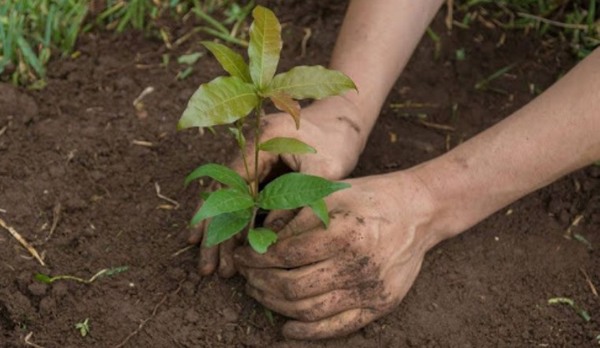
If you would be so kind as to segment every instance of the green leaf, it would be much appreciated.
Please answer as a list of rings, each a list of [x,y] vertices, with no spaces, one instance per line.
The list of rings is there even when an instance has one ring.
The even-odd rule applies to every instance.
[[[293,99],[285,93],[281,92],[273,92],[269,97],[277,109],[291,115],[295,122],[297,130],[300,126],[300,116],[301,108],[299,102]]]
[[[49,284],[53,282],[52,278],[50,276],[43,274],[39,273],[34,276],[34,278],[38,281],[39,281],[43,283]]]
[[[242,192],[236,189],[223,189],[214,192],[209,197],[202,205],[198,212],[193,217],[191,221],[191,225],[194,226],[204,219],[222,214],[246,209],[252,207],[254,204],[253,198],[247,193]]]
[[[189,54],[178,57],[177,62],[180,64],[192,65],[196,63],[201,56],[202,58],[203,53],[199,52]]]
[[[214,217],[210,222],[207,229],[207,237],[204,246],[209,247],[216,245],[230,238],[241,231],[250,222],[252,215],[252,209],[246,209],[244,210],[222,214]]]
[[[106,271],[102,276],[111,277],[127,271],[130,268],[127,266],[119,266],[117,267],[111,268],[107,270]]]
[[[181,71],[180,70],[176,76],[176,78],[179,80],[184,80],[188,77],[193,73],[193,68],[190,66],[187,67],[187,68]]]
[[[349,90],[356,89],[354,82],[347,76],[339,71],[327,69],[321,66],[298,66],[284,73],[279,74],[274,77],[266,92],[267,95],[283,92],[295,99],[321,99],[330,96],[339,95]]]
[[[250,28],[250,42],[248,48],[249,64],[250,74],[255,85],[261,90],[265,88],[269,85],[275,74],[279,60],[282,46],[281,33],[281,25],[273,12],[261,6],[256,6],[252,13],[254,20]]]
[[[328,209],[326,204],[324,200],[320,199],[310,204],[309,205],[317,216],[324,224],[327,229],[329,226],[330,219]]]
[[[225,71],[226,71],[232,76],[238,77],[245,82],[251,83],[252,81],[249,73],[249,69],[242,56],[224,45],[209,41],[202,41],[201,43],[214,55]]]
[[[317,151],[312,147],[297,139],[291,138],[280,137],[276,137],[268,140],[260,144],[259,147],[260,150],[278,154],[284,153],[293,154],[305,154],[309,153],[313,154]]]
[[[254,250],[260,254],[265,254],[269,246],[276,242],[277,238],[277,234],[271,230],[266,228],[257,228],[255,229],[250,229],[248,235],[248,240],[250,245]]]
[[[260,192],[258,202],[259,207],[270,210],[279,209],[293,209],[310,204],[336,191],[350,187],[350,184],[339,182],[332,182],[320,177],[297,173],[288,173],[277,178],[271,182]]]
[[[43,76],[45,73],[44,67],[34,52],[29,44],[22,36],[17,36],[17,43],[26,61],[36,72],[39,76]]]
[[[258,97],[252,85],[244,82],[240,78],[233,76],[228,77],[220,77],[200,86],[200,87],[192,96],[178,124],[178,129],[182,129],[192,127],[207,127],[211,126],[231,123],[249,114],[258,104]]]
[[[87,318],[82,322],[77,323],[73,326],[75,326],[75,328],[79,330],[82,337],[84,337],[88,335],[90,331],[89,322],[89,318]]]
[[[249,192],[248,187],[246,182],[238,173],[227,167],[222,165],[210,163],[198,167],[185,178],[185,187],[191,182],[201,177],[207,176],[216,181],[245,193]]]

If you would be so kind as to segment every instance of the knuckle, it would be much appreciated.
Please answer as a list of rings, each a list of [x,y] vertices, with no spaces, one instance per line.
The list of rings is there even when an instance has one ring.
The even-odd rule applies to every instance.
[[[346,309],[347,305],[345,302],[353,302],[352,299],[342,297],[339,290],[336,290],[331,292],[327,299],[313,303],[309,308],[306,308],[300,311],[301,319],[307,321],[316,321],[321,320],[330,316],[333,314]]]
[[[332,180],[336,180],[340,179],[344,177],[346,173],[344,167],[340,164],[336,162],[332,163],[331,163],[326,166],[322,167],[322,173],[321,175],[326,178]]]
[[[312,322],[317,321],[323,318],[323,316],[320,312],[321,312],[321,310],[314,308],[311,308],[307,309],[301,309],[297,311],[296,316],[299,320],[307,322]]]
[[[288,300],[296,300],[300,298],[300,294],[298,286],[295,283],[291,282],[287,282],[282,284],[282,293],[285,299]]]

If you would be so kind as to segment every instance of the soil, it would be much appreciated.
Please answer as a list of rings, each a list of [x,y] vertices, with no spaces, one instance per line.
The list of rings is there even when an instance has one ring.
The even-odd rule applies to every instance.
[[[42,268],[5,230],[0,228],[0,347],[26,347],[26,338],[42,347],[242,347],[474,347],[497,346],[545,347],[598,345],[600,304],[592,284],[600,285],[600,256],[594,249],[600,245],[600,167],[587,167],[507,207],[458,237],[440,244],[428,253],[418,279],[400,306],[390,314],[347,337],[317,342],[285,341],[279,330],[285,318],[275,315],[271,324],[260,305],[244,294],[244,279],[239,276],[226,280],[214,276],[201,278],[196,271],[197,246],[186,250],[186,224],[196,205],[198,188],[183,189],[183,178],[190,170],[205,162],[227,163],[235,151],[227,138],[192,131],[176,132],[175,125],[190,95],[198,85],[221,73],[214,59],[206,55],[195,66],[194,74],[181,81],[174,77],[182,68],[174,57],[201,49],[196,38],[169,52],[160,41],[132,31],[120,36],[98,32],[83,35],[78,45],[79,57],[51,61],[47,88],[35,91],[0,84],[0,216],[40,250],[48,266]],[[353,177],[404,169],[439,155],[507,116],[533,98],[532,85],[542,91],[575,64],[566,46],[543,44],[535,35],[480,27],[445,30],[443,9],[432,26],[442,40],[438,59],[433,41],[426,36],[391,93]],[[326,64],[346,7],[346,1],[273,2],[268,3],[285,23],[283,69],[298,64]],[[68,274],[88,278],[103,268],[127,265],[127,272],[99,279],[90,285],[61,280],[47,286],[34,280],[35,273]],[[491,83],[492,89],[476,90],[473,85],[498,69],[515,63],[509,73]],[[586,321],[567,305],[548,305],[552,297],[569,297],[590,314],[592,320]],[[156,90],[144,98],[141,113],[131,103],[149,85]],[[83,338],[73,325],[89,317],[91,333]],[[300,56],[305,27],[312,29],[304,58]],[[451,126],[454,130],[426,127],[420,120]],[[581,214],[584,218],[570,230],[572,238],[565,238],[567,229]],[[167,67],[159,65],[164,52],[173,58]],[[155,185],[179,205],[158,197]],[[466,60],[456,60],[457,49],[464,49]],[[177,38],[190,27],[172,29]],[[397,105],[411,101],[412,107]]]

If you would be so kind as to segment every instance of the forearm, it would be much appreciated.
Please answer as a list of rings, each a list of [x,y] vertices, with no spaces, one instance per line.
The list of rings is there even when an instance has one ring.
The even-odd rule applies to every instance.
[[[539,97],[503,121],[442,156],[413,169],[428,188],[436,205],[438,224],[432,228],[443,234],[443,239],[463,231],[496,211],[527,194],[552,182],[564,175],[600,159],[600,49],[598,49]]]
[[[375,122],[385,99],[410,57],[430,22],[444,0],[426,0],[422,1],[406,0],[352,0],[349,6],[330,63],[331,68],[339,70],[350,76],[357,85],[358,92],[350,92],[345,97],[359,109],[359,119],[353,120],[359,127],[365,141]]]

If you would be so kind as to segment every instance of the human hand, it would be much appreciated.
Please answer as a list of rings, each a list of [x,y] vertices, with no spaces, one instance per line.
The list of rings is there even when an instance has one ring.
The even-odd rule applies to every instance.
[[[420,269],[425,253],[443,237],[431,229],[435,214],[429,193],[420,180],[406,171],[391,174],[348,180],[352,188],[337,192],[325,199],[331,212],[331,223],[327,230],[309,208],[305,208],[279,232],[279,240],[262,256],[246,246],[237,249],[234,258],[239,271],[247,280],[246,290],[248,294],[267,307],[292,319],[283,326],[284,337],[296,339],[319,339],[345,335],[364,326],[395,308],[406,294],[413,283]]]
[[[344,97],[319,101],[302,110],[301,128],[297,130],[293,121],[289,115],[280,113],[265,116],[262,121],[266,123],[260,136],[260,143],[275,137],[286,137],[297,138],[317,149],[317,154],[302,155],[262,153],[258,167],[258,177],[261,182],[280,173],[276,173],[282,166],[286,166],[290,170],[323,177],[332,180],[342,179],[352,171],[364,146],[367,136],[367,130],[361,129],[359,124],[360,116],[357,108]],[[225,277],[229,277],[236,273],[232,257],[234,248],[239,244],[243,236],[239,235],[217,246],[200,250],[199,270],[202,275],[212,274],[218,268],[218,275]],[[195,244],[202,240],[206,222],[202,222],[191,231],[189,242]],[[241,155],[232,162],[230,167],[248,180]],[[253,144],[247,144],[247,158],[253,158]],[[279,214],[280,221],[285,221],[286,216],[291,218],[291,215]],[[250,166],[250,176],[254,177],[254,167]]]

